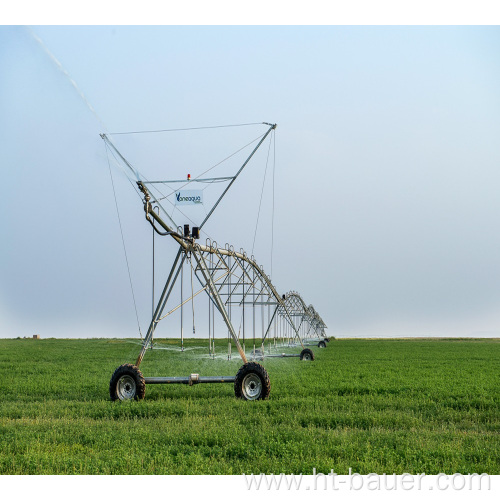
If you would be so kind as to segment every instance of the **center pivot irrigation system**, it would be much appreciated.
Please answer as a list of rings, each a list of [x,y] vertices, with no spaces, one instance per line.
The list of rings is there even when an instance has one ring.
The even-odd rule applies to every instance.
[[[268,128],[234,176],[187,179],[192,182],[226,182],[227,185],[199,225],[191,228],[188,224],[178,227],[162,205],[162,197],[154,195],[154,184],[179,181],[150,181],[139,175],[105,133],[100,135],[116,160],[128,167],[135,174],[137,188],[143,202],[146,219],[158,235],[170,237],[179,247],[157,303],[135,364],[123,364],[116,369],[110,380],[110,395],[112,400],[144,399],[146,384],[174,384],[233,383],[236,397],[247,400],[268,399],[270,391],[270,380],[266,369],[258,362],[270,357],[285,358],[297,357],[301,360],[314,360],[314,352],[306,346],[326,347],[328,339],[325,334],[326,325],[312,306],[307,306],[297,291],[282,295],[277,292],[270,278],[258,264],[253,256],[249,256],[242,250],[236,252],[230,244],[220,248],[216,242],[207,238],[204,244],[199,243],[200,232],[228,191],[270,133],[276,129],[276,124],[264,123]],[[184,337],[182,323],[182,309],[188,301],[193,304],[193,332],[194,328],[194,298],[204,292],[208,300],[209,355],[215,359],[215,317],[217,312],[227,330],[228,350],[227,359],[231,359],[232,347],[236,349],[243,363],[235,376],[201,376],[195,373],[184,377],[144,377],[139,368],[148,349],[153,347],[153,337],[158,324],[176,311],[181,310],[181,339],[180,352],[184,351]],[[186,265],[191,269],[191,292],[185,300],[183,294],[183,270]],[[180,280],[180,303],[170,306],[171,310],[166,310],[167,303],[175,296],[171,292]],[[300,352],[283,353],[284,348],[297,348]],[[200,287],[196,292],[193,285],[193,275]],[[247,349],[247,340],[253,340],[252,350]]]

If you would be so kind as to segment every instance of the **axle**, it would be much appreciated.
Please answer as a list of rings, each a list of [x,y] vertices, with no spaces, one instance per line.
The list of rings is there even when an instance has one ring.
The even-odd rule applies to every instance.
[[[205,383],[234,383],[236,377],[232,376],[201,376],[201,377],[197,374],[192,374],[186,377],[145,377],[144,379],[146,384],[184,384],[191,385]]]

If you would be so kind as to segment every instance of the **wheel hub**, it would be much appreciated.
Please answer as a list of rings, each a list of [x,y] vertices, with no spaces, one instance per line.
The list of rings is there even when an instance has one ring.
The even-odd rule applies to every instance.
[[[129,375],[124,375],[118,380],[117,389],[117,395],[120,400],[131,399],[135,398],[136,392],[136,383],[133,377]]]
[[[260,378],[255,373],[247,374],[243,380],[242,386],[243,392],[247,400],[253,400],[258,399],[262,391],[262,382]]]

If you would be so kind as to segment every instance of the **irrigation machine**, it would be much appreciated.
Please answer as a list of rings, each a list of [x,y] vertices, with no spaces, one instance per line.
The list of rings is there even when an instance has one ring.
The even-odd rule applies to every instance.
[[[248,400],[268,399],[271,386],[267,370],[258,362],[270,358],[298,358],[305,361],[314,361],[314,353],[310,346],[326,348],[328,340],[325,331],[326,326],[312,305],[308,306],[297,292],[279,294],[262,266],[258,265],[253,255],[249,256],[241,248],[238,252],[230,245],[220,246],[208,237],[203,244],[200,238],[201,231],[223,198],[259,148],[276,128],[275,124],[264,123],[268,128],[233,176],[217,177],[197,177],[180,180],[150,181],[139,174],[118,150],[108,134],[100,134],[108,150],[117,163],[134,173],[137,189],[142,199],[146,220],[151,224],[154,234],[171,238],[178,249],[159,298],[155,304],[147,332],[142,342],[135,364],[123,364],[116,369],[110,380],[110,395],[112,400],[143,399],[147,384],[186,384],[233,383],[236,397]],[[234,347],[243,363],[235,375],[225,376],[201,376],[195,373],[185,376],[144,377],[140,369],[141,363],[149,348],[153,347],[153,339],[157,325],[177,311],[181,311],[181,329],[180,350],[184,351],[183,307],[202,293],[208,298],[209,355],[215,358],[215,317],[217,316],[227,330],[228,346],[227,360],[231,358]],[[226,183],[225,187],[198,226],[177,225],[162,204],[163,198],[158,195],[157,185],[169,182],[192,186],[198,183]],[[191,293],[183,294],[183,274],[186,266],[191,275]],[[172,302],[174,286],[180,282],[180,301]],[[252,349],[247,348],[247,341],[253,339]],[[200,286],[195,291],[193,281]]]

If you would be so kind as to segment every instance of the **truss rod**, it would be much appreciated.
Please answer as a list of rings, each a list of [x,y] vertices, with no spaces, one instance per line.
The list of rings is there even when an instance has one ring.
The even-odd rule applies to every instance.
[[[248,157],[233,178],[209,212],[201,224],[200,230],[208,220],[222,199],[235,181],[245,167],[267,137],[272,130],[276,129],[276,124],[272,124],[262,138]]]
[[[174,278],[174,271],[177,265],[182,252],[182,248],[179,249],[165,285],[149,327],[141,350],[136,362],[136,366],[139,367],[141,363],[149,343],[151,340],[159,318],[162,313],[175,282],[186,257],[185,253],[182,257],[181,261]]]
[[[210,273],[206,268],[206,264],[203,255],[194,244],[192,253],[199,266],[204,278],[209,285],[210,291],[213,298],[218,305],[219,311],[220,311],[242,359],[245,364],[247,363],[247,359],[238,339],[223,303],[218,293]]]

